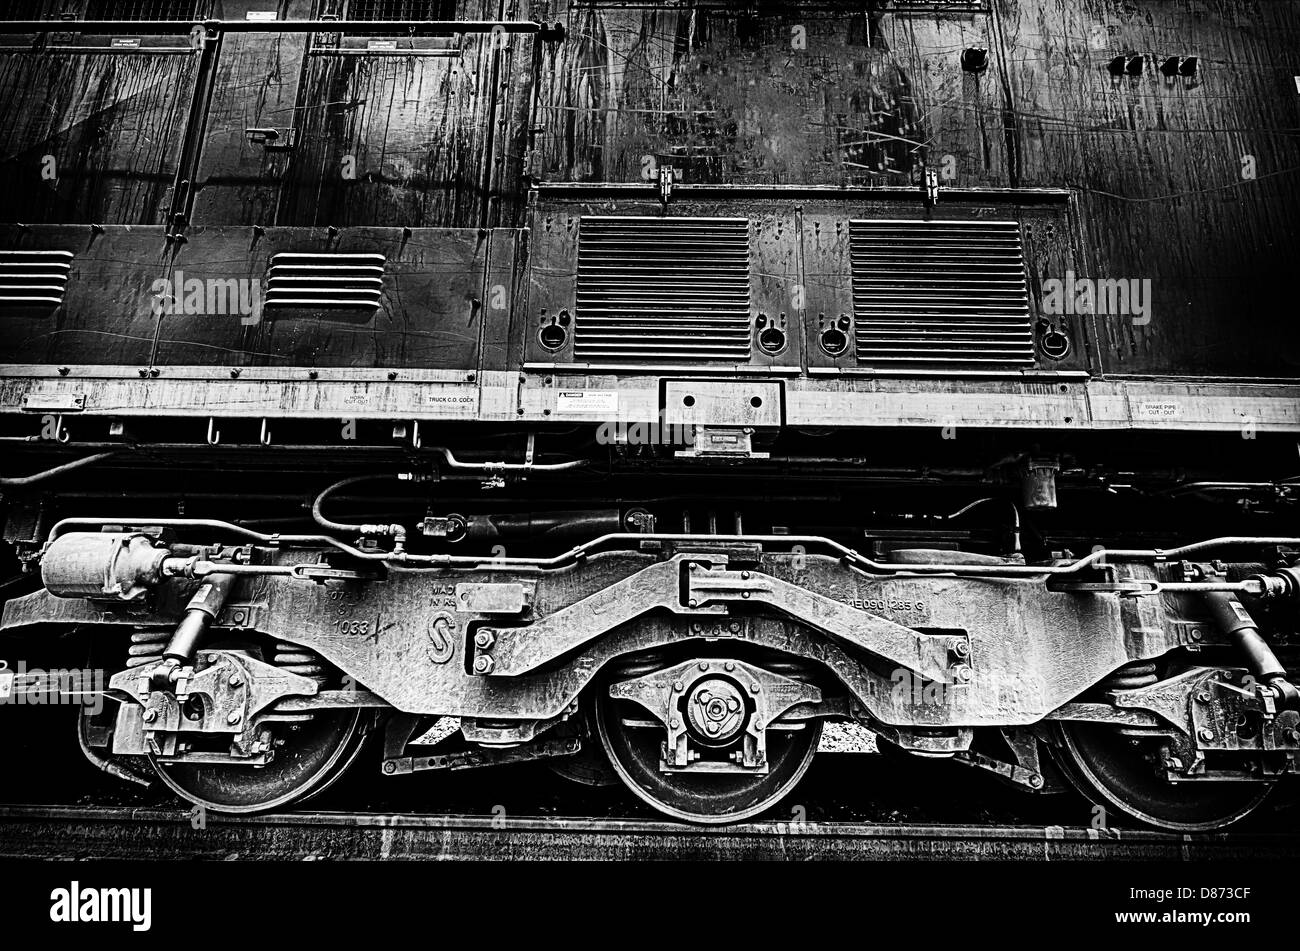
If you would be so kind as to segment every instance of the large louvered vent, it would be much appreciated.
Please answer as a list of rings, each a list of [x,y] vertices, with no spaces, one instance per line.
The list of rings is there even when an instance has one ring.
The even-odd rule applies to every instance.
[[[947,221],[881,220],[850,222],[856,345],[859,364],[884,367],[1010,367],[1033,364],[1033,346],[1021,235],[1017,221]]]
[[[71,251],[41,250],[37,251],[0,251],[0,307],[9,308],[23,307],[52,308],[63,303],[73,255]]]
[[[269,268],[265,304],[270,307],[374,309],[380,307],[385,261],[384,255],[371,253],[286,253],[273,254]]]
[[[586,217],[580,222],[574,350],[575,359],[620,362],[725,360],[747,362],[750,357],[751,326],[748,223],[747,219],[606,217]]]

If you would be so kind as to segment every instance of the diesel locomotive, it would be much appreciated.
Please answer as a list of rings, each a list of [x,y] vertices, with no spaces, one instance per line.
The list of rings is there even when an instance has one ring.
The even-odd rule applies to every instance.
[[[1300,3],[1268,0],[677,0],[17,0],[0,10],[0,519],[3,523],[0,708],[45,689],[55,664],[104,675],[66,748],[126,782],[161,782],[191,803],[234,814],[288,808],[363,766],[382,784],[427,773],[543,761],[575,783],[618,783],[665,815],[698,823],[734,822],[769,811],[806,774],[827,724],[864,725],[888,754],[943,759],[994,774],[1027,795],[1072,788],[1121,820],[1181,831],[1219,829],[1284,796],[1300,761],[1300,348],[1292,304],[1300,175]]]

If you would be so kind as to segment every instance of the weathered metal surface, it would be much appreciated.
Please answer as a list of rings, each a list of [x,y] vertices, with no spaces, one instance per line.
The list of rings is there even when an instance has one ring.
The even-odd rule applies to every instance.
[[[941,185],[1051,186],[1075,189],[1080,199],[1065,234],[1075,249],[1067,256],[1031,260],[1033,283],[1067,276],[1153,281],[1149,315],[1071,315],[1065,324],[1076,345],[1095,346],[1105,372],[1294,375],[1300,354],[1275,302],[1289,295],[1284,276],[1298,248],[1288,212],[1296,203],[1297,146],[1288,132],[1295,113],[1290,57],[1299,27],[1294,3],[1160,2],[993,0],[986,13],[903,16],[850,4],[652,9],[610,4],[569,4],[569,43],[543,57],[536,120],[540,175],[551,180],[634,182],[662,164],[682,169],[682,182],[813,183],[847,184],[914,182],[923,162],[941,171]],[[1199,56],[1197,75],[1168,79],[1156,68],[1166,55]],[[1113,78],[1106,66],[1115,55],[1135,52],[1145,59],[1141,76]],[[989,49],[989,69],[979,75],[962,72],[958,54],[969,46]],[[1249,332],[1239,331],[1241,314],[1249,314]]]
[[[662,399],[658,376],[621,377],[603,374],[405,369],[394,379],[390,370],[257,366],[241,372],[238,379],[219,367],[168,367],[151,375],[145,355],[137,351],[138,362],[111,366],[73,365],[65,375],[49,363],[0,365],[0,413],[20,414],[25,400],[81,399],[87,416],[140,415],[191,418],[201,431],[208,417],[298,419],[384,418],[509,420],[530,423],[612,421],[560,404],[559,393],[571,392],[617,393],[617,420],[650,423],[660,419]],[[1105,430],[1300,433],[1300,387],[1284,384],[1222,384],[1173,380],[1081,380],[1073,377],[1023,377],[1014,381],[959,379],[930,383],[918,380],[796,378],[784,382],[786,426],[851,427],[991,427],[1067,431]],[[141,339],[110,338],[105,345],[140,346]],[[689,376],[678,369],[665,376]]]
[[[771,593],[771,605],[799,620],[732,614],[715,605],[665,602],[662,587],[639,583],[637,572],[668,573],[675,591],[677,565],[640,555],[611,553],[592,556],[579,569],[537,574],[531,625],[505,626],[498,616],[457,612],[456,582],[503,581],[500,571],[443,573],[394,568],[383,585],[344,581],[311,586],[276,575],[249,580],[233,596],[257,605],[261,632],[315,651],[401,711],[531,721],[560,716],[607,662],[622,654],[692,638],[733,638],[824,663],[842,682],[847,693],[879,722],[899,725],[954,726],[1031,724],[1131,660],[1158,656],[1191,640],[1181,614],[1153,598],[1125,611],[1115,594],[1047,592],[1041,582],[941,577],[865,577],[824,556],[763,555],[760,569],[794,589],[844,603],[842,613],[862,612],[862,623],[834,629],[880,658],[899,653],[894,632],[918,627],[944,635],[913,635],[916,640],[948,645],[969,638],[972,676],[931,690],[910,668],[915,651],[877,669],[818,629],[834,627],[834,619],[778,590]],[[4,610],[4,629],[16,630],[35,623],[167,623],[188,586],[169,582],[153,612],[116,612],[39,592],[9,601]],[[482,633],[493,641],[477,658],[498,649],[510,666],[511,646],[495,647],[503,639],[518,638],[518,650],[529,655],[521,671],[555,659],[546,671],[501,678],[467,660]],[[565,611],[583,615],[583,599],[599,604],[587,623],[570,625]],[[550,620],[562,631],[572,625],[572,637],[535,636]],[[645,596],[638,600],[620,592],[641,586]],[[673,614],[649,611],[667,605]],[[934,667],[921,665],[933,681]]]
[[[1018,183],[1064,185],[1078,190],[1079,276],[1151,279],[1153,298],[1149,323],[1120,316],[1092,317],[1107,373],[1146,373],[1294,375],[1300,358],[1297,341],[1277,303],[1289,297],[1288,276],[1299,246],[1293,224],[1300,150],[1293,135],[1296,96],[1290,59],[1300,34],[1299,5],[1289,2],[1119,2],[1079,3],[1066,0],[996,0],[992,75],[998,73],[1009,97],[1003,117],[1016,162],[1006,173]],[[1167,79],[1156,67],[1168,55],[1198,55],[1196,77]],[[1147,56],[1142,76],[1113,78],[1106,68],[1111,58],[1126,52]]]
[[[204,828],[195,830],[190,810],[0,807],[0,856],[11,858],[141,858],[165,853],[175,858],[289,860],[355,859],[636,860],[769,859],[775,854],[794,861],[814,858],[917,861],[990,860],[1044,861],[1292,859],[1300,854],[1300,836],[1279,834],[1181,835],[1088,828],[761,822],[712,829],[658,821],[317,813],[239,818],[209,815]]]
[[[65,302],[56,309],[29,309],[6,316],[16,330],[0,342],[0,355],[8,365],[68,361],[139,368],[170,365],[230,367],[277,366],[317,367],[450,368],[460,382],[479,367],[482,342],[489,339],[495,360],[502,360],[502,329],[486,330],[487,323],[505,322],[511,307],[519,232],[510,230],[364,228],[334,233],[316,229],[194,228],[183,242],[168,239],[161,227],[0,227],[0,247],[72,251]],[[378,252],[386,258],[378,308],[266,308],[265,289],[271,258],[279,252],[315,252]],[[203,412],[203,404],[183,400],[177,407]],[[262,389],[261,397],[280,401],[271,389]]]
[[[41,55],[30,51],[0,53],[0,153],[0,171],[7,185],[0,192],[0,222],[162,225],[169,205],[195,74],[196,55],[187,50],[179,54],[127,56],[103,52]],[[100,300],[112,300],[112,294],[105,292]]]
[[[301,30],[231,32],[212,55],[211,94],[189,115],[201,54],[66,46],[56,53],[7,52],[0,66],[0,88],[15,105],[0,136],[24,186],[6,192],[12,221],[161,225],[175,179],[194,175],[192,220],[200,225],[465,227],[521,224],[527,175],[541,180],[654,184],[662,167],[674,165],[678,185],[877,185],[917,189],[909,215],[950,215],[950,204],[924,210],[918,183],[922,164],[939,172],[940,187],[1067,188],[1078,198],[1066,220],[1022,221],[1032,300],[1041,310],[1047,280],[1151,280],[1148,312],[1138,315],[1047,315],[1072,346],[1057,367],[1117,373],[1206,373],[1260,377],[1293,376],[1300,358],[1274,301],[1297,249],[1288,211],[1295,202],[1296,145],[1285,135],[1293,92],[1285,64],[1298,29],[1294,3],[1078,3],[1059,0],[998,0],[979,12],[906,15],[848,4],[662,9],[614,4],[557,4],[543,11],[567,22],[568,39],[557,44],[530,35],[471,32],[400,57]],[[756,353],[750,366],[852,368],[816,345],[827,322],[850,312],[846,260],[832,236],[865,210],[843,200],[826,215],[779,196],[754,205],[754,315],[785,326],[787,346],[774,355]],[[503,366],[513,348],[535,349],[537,308],[563,309],[574,269],[546,245],[544,224],[537,232],[532,310],[488,314],[486,366]],[[115,362],[89,339],[121,335],[120,321],[142,319],[134,303],[116,294],[113,267],[87,265],[71,279],[93,298],[110,328],[65,338],[47,360],[68,364]],[[198,341],[172,355],[187,362],[240,365],[243,348]],[[451,364],[401,346],[376,346],[375,360],[395,366]],[[1195,76],[1167,78],[1155,67],[1165,53],[1199,56]],[[1135,50],[1146,57],[1142,75],[1114,78],[1106,67],[1112,56]],[[611,196],[596,211],[657,215],[657,201]],[[987,72],[962,72],[958,53],[967,46],[989,48]],[[444,12],[470,20],[501,12],[467,0]],[[222,278],[246,276],[236,260],[207,254]],[[309,18],[314,5],[294,0],[280,9],[281,18]],[[408,294],[393,306],[399,324],[416,305]],[[458,265],[428,258],[435,282]],[[119,257],[152,267],[166,254]],[[515,270],[494,268],[503,287],[513,288]],[[549,354],[527,352],[508,359],[550,360]],[[739,201],[717,211],[750,214]],[[272,143],[252,132],[282,132]]]

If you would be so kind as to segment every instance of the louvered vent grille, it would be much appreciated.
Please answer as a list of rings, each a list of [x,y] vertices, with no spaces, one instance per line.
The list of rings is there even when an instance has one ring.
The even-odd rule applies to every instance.
[[[382,254],[362,253],[286,253],[273,254],[269,268],[265,304],[270,307],[333,308],[379,308],[381,300],[385,259]]]
[[[584,217],[580,223],[574,352],[577,359],[623,362],[723,360],[749,362],[751,340],[749,238],[747,219],[606,217]]]
[[[55,307],[63,303],[73,255],[70,251],[43,250],[39,251],[0,251],[0,307]]]
[[[860,364],[885,367],[952,367],[1019,366],[1033,364],[1033,346],[1021,235],[1017,221],[851,221],[850,226],[857,357]]]

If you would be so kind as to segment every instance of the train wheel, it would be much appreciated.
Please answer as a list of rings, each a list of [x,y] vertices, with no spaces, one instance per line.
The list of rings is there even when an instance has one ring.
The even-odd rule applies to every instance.
[[[735,822],[754,816],[776,803],[796,785],[808,768],[817,749],[822,727],[820,719],[787,724],[791,729],[770,728],[766,731],[768,772],[668,772],[661,770],[661,748],[665,740],[662,725],[645,724],[644,711],[625,701],[606,699],[597,702],[597,724],[601,741],[615,771],[633,793],[659,811],[677,819],[708,824]]]
[[[1272,789],[1271,784],[1240,782],[1197,782],[1170,783],[1157,771],[1150,758],[1152,741],[1136,739],[1103,724],[1075,723],[1057,725],[1054,755],[1064,774],[1081,794],[1098,805],[1111,807],[1150,826],[1183,833],[1221,829],[1247,816],[1262,803]]]
[[[323,711],[302,722],[274,724],[273,729],[284,744],[277,747],[275,757],[266,766],[254,767],[241,765],[161,763],[151,756],[152,765],[163,782],[186,800],[217,812],[243,814],[271,810],[321,793],[338,779],[358,756],[367,735],[371,717],[367,712],[358,710]]]

